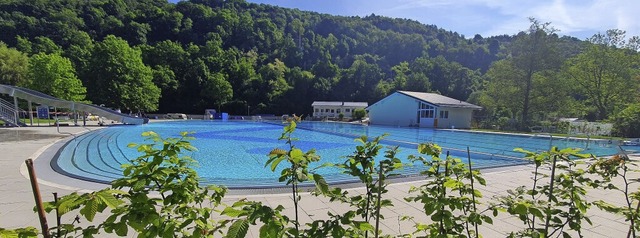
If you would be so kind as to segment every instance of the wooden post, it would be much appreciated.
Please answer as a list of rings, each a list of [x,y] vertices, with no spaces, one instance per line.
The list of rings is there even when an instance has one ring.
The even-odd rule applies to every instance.
[[[39,187],[35,173],[32,159],[27,159],[25,162],[27,166],[29,174],[31,185],[35,200],[37,210],[41,226],[42,232],[44,238],[50,238],[49,230],[43,205],[40,193]]]
[[[472,198],[474,213],[478,212],[477,211],[475,193],[474,184],[474,180],[472,167],[471,163],[470,150],[468,146],[467,147],[468,161],[469,173],[469,177],[471,185],[472,194]],[[476,221],[475,226],[475,237],[479,237],[478,230],[478,224]]]
[[[61,221],[61,217],[60,215],[58,205],[57,207],[58,201],[58,196],[57,192],[53,192],[54,200],[54,201],[56,204],[55,213],[56,211],[56,221],[57,235],[60,236],[61,232],[61,225],[60,227]]]

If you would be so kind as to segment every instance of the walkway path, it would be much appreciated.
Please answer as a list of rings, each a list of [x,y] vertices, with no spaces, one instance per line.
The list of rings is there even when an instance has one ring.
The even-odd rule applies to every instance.
[[[0,128],[0,227],[11,228],[30,226],[39,227],[37,216],[33,211],[34,201],[23,161],[29,158],[35,158],[42,153],[51,153],[53,143],[69,135],[58,133],[55,127],[26,127],[24,128]],[[409,182],[389,185],[389,196],[393,198],[394,208],[381,210],[385,217],[382,227],[385,233],[398,234],[414,230],[411,223],[398,220],[403,215],[413,216],[418,220],[425,223],[429,220],[422,212],[421,204],[406,202],[401,198],[411,196],[407,192],[411,186],[419,186],[422,181]],[[483,171],[488,186],[481,188],[485,201],[490,200],[496,195],[504,195],[508,189],[523,185],[530,186],[531,166],[516,166]],[[48,160],[40,159],[36,161],[37,172],[40,179],[40,188],[45,201],[53,200],[52,193],[57,192],[62,195],[77,191],[88,191],[102,188],[106,185],[83,182],[59,175],[47,168]],[[595,225],[584,224],[586,237],[625,237],[627,228],[624,218],[605,213],[595,208],[589,211],[590,217]],[[342,213],[348,208],[343,205],[331,203],[324,199],[304,194],[300,203],[302,224],[317,219],[328,218],[327,212]],[[224,202],[231,203],[243,197],[273,206],[282,205],[286,208],[285,213],[293,218],[291,195],[283,194],[265,194],[245,195],[237,192],[224,198]],[[519,220],[500,214],[491,225],[481,226],[480,230],[484,237],[504,237],[508,232],[522,229],[523,225]],[[602,199],[622,204],[624,198],[617,193],[606,191],[590,191],[589,198],[595,200]],[[60,127],[61,132],[75,134],[97,129],[101,127]],[[252,227],[249,235],[257,238],[257,228]],[[51,214],[48,218],[50,226],[54,225],[55,219]],[[362,189],[349,189],[350,193],[361,193]],[[74,217],[64,217],[68,223]]]

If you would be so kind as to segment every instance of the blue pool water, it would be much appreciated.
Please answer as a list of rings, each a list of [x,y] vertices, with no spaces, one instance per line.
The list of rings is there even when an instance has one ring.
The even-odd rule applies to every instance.
[[[274,172],[264,166],[268,158],[267,153],[275,148],[287,149],[285,142],[277,140],[282,132],[282,124],[262,122],[180,121],[173,121],[134,126],[116,126],[84,134],[69,142],[52,162],[52,166],[59,172],[74,177],[97,182],[108,182],[120,177],[122,173],[121,165],[140,155],[135,149],[127,148],[128,143],[144,143],[141,133],[145,131],[154,131],[164,137],[178,137],[182,131],[193,132],[196,139],[191,143],[199,150],[188,154],[198,161],[199,167],[195,168],[203,179],[203,183],[225,185],[232,188],[267,187],[278,186],[279,169]],[[456,157],[467,158],[466,148],[470,146],[473,168],[482,168],[513,165],[525,163],[520,153],[513,152],[514,148],[519,147],[532,151],[548,150],[551,141],[554,146],[564,147],[582,148],[584,153],[589,153],[600,156],[616,154],[618,148],[612,143],[590,141],[588,147],[586,141],[534,136],[505,135],[446,130],[437,130],[422,128],[401,128],[378,126],[366,126],[338,123],[316,122],[301,122],[293,136],[300,139],[294,145],[304,151],[314,148],[321,157],[321,161],[311,165],[315,167],[328,162],[335,163],[342,163],[347,155],[352,154],[357,144],[354,139],[364,134],[372,138],[385,133],[389,134],[381,144],[388,146],[400,146],[400,152],[397,157],[405,160],[410,155],[417,155],[417,143],[435,142]],[[354,181],[334,168],[323,168],[319,170],[330,184]],[[419,164],[404,169],[402,173],[406,175],[416,175],[422,168]]]

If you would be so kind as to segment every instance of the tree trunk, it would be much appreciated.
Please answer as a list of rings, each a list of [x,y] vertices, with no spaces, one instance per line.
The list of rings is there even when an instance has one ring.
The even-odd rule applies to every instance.
[[[521,131],[522,130],[526,130],[528,128],[529,124],[529,120],[530,94],[532,86],[532,75],[533,73],[531,69],[527,72],[527,74],[525,80],[526,81],[526,85],[524,93],[524,99],[522,113],[522,119],[521,117],[522,122],[520,126]]]

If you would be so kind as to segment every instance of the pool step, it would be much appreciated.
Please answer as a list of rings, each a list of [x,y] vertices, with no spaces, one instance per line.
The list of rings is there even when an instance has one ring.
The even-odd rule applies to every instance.
[[[113,153],[108,147],[103,146],[99,146],[104,140],[108,140],[116,135],[119,131],[107,130],[102,130],[84,134],[68,142],[56,159],[52,160],[52,167],[57,171],[72,177],[97,182],[108,183],[122,176],[122,170],[118,161],[114,158]]]

